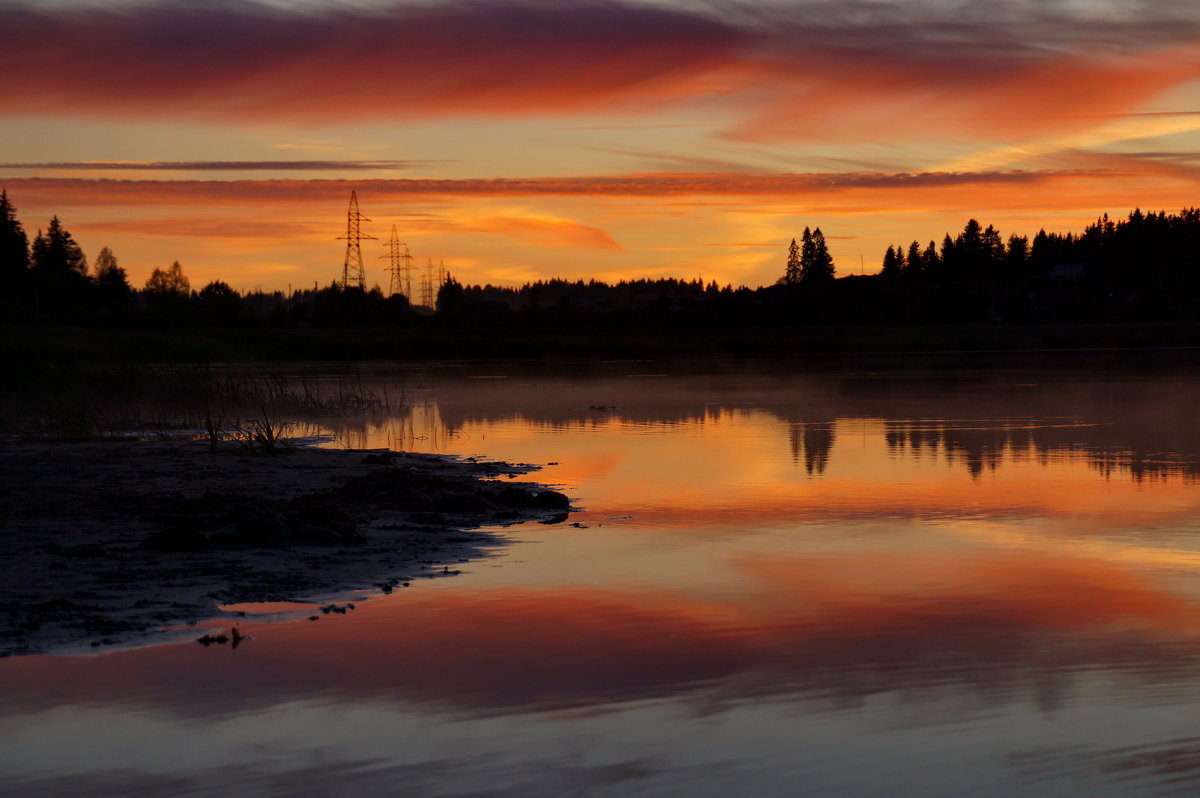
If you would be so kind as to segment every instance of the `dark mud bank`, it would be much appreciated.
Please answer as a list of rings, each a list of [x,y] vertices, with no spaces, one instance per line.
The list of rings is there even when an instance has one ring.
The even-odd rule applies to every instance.
[[[0,654],[101,650],[186,633],[187,624],[219,615],[222,604],[267,601],[326,601],[356,592],[391,591],[419,579],[453,575],[458,563],[478,557],[503,539],[479,528],[530,520],[561,523],[570,509],[568,497],[537,484],[514,481],[533,467],[414,454],[301,448],[278,456],[252,455],[232,445],[214,452],[202,444],[163,441],[113,441],[109,442],[14,442],[0,444]]]

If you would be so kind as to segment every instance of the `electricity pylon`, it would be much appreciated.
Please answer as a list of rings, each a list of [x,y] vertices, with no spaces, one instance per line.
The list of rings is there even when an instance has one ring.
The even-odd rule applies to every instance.
[[[359,212],[356,192],[352,191],[348,213],[346,234],[336,240],[347,240],[347,246],[343,268],[342,287],[344,291],[352,286],[365,290],[365,278],[360,243],[361,239],[377,240],[375,236],[361,234],[361,221],[372,221],[365,217]]]
[[[424,277],[422,283],[422,304],[426,307],[433,309],[435,305],[436,300],[432,259],[428,259],[427,265]]]
[[[407,245],[399,240],[396,226],[393,225],[391,236],[386,245],[388,249],[387,253],[379,257],[389,259],[389,271],[391,275],[389,294],[394,295],[401,292],[411,303],[411,263],[412,257]]]

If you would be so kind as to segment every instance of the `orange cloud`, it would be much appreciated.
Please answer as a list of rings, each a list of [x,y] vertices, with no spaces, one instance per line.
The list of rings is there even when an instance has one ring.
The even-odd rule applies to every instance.
[[[1062,11],[1046,11],[1035,25],[956,14],[942,6],[845,2],[835,15],[822,8],[800,15],[749,5],[735,10],[660,8],[611,1],[566,4],[449,2],[427,7],[404,6],[298,12],[251,4],[188,4],[166,2],[140,7],[41,10],[17,5],[1,11],[0,64],[7,74],[37,75],[38,81],[9,81],[0,87],[0,104],[8,114],[308,121],[543,114],[565,115],[620,110],[647,115],[666,109],[718,111],[740,138],[800,138],[885,129],[889,137],[967,130],[999,138],[1091,126],[1095,118],[1134,110],[1146,100],[1198,76],[1196,49],[1200,24],[1144,10],[1141,25],[1085,21]]]
[[[992,140],[1021,139],[1089,128],[1147,102],[1169,89],[1200,77],[1200,64],[1194,43],[1185,47],[1121,56],[1084,52],[1014,63],[1002,61],[992,68],[978,56],[955,63],[954,58],[904,55],[893,51],[821,51],[801,56],[802,61],[762,65],[766,80],[779,87],[777,100],[754,110],[748,119],[734,128],[733,136],[744,139],[817,138],[860,132],[886,119],[888,136],[926,138],[976,134]]]
[[[89,232],[168,237],[195,237],[221,239],[235,238],[256,239],[277,239],[285,237],[292,240],[312,236],[329,239],[328,230],[312,223],[273,220],[268,224],[242,218],[207,218],[176,217],[172,218],[110,220],[76,223],[71,226],[76,229]]]
[[[0,100],[10,113],[87,113],[264,119],[283,116],[326,122],[332,116],[405,118],[454,112],[499,114],[575,110],[688,96],[692,80],[729,58],[746,36],[733,28],[691,14],[610,4],[560,7],[545,5],[454,3],[425,8],[398,6],[371,12],[342,9],[297,14],[253,4],[177,5],[161,4],[125,10],[7,10],[0,43],[0,64],[40,76],[39,87],[18,88],[13,82],[0,89]]]
[[[844,173],[840,174],[754,173],[661,173],[612,176],[472,179],[318,180],[244,180],[222,181],[176,180],[148,181],[69,178],[16,178],[5,181],[11,195],[26,203],[60,205],[118,204],[122,205],[279,203],[344,203],[351,190],[357,190],[362,202],[434,197],[521,197],[552,196],[634,197],[736,196],[801,198],[808,195],[835,195],[858,191],[875,192],[897,189],[907,195],[924,191],[940,196],[950,191],[984,188],[991,192],[1005,186],[1020,186],[1026,192],[1029,186],[1083,180],[1110,180],[1121,175],[1107,170],[1080,170],[1064,171],[1007,171],[964,173]]]
[[[563,219],[532,217],[494,217],[469,221],[463,224],[464,228],[473,231],[520,238],[534,244],[545,246],[567,246],[614,250],[624,249],[605,230]]]

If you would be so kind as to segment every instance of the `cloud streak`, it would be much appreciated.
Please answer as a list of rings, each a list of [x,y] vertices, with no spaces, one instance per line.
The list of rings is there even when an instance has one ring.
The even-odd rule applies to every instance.
[[[1112,171],[1079,169],[1063,171],[1006,171],[963,173],[941,172],[913,173],[770,174],[758,173],[658,173],[611,176],[477,179],[265,180],[127,180],[68,178],[14,178],[4,182],[13,197],[32,197],[33,203],[88,204],[102,201],[108,204],[224,204],[250,202],[300,203],[342,201],[352,188],[365,198],[390,199],[439,196],[458,197],[678,197],[697,196],[796,197],[808,194],[825,194],[854,189],[880,190],[942,189],[967,186],[1032,185],[1067,178],[1110,178],[1120,174]]]
[[[720,65],[747,38],[738,31],[700,17],[664,10],[605,4],[586,4],[565,9],[541,5],[454,3],[425,8],[401,6],[374,12],[343,7],[319,13],[289,12],[246,3],[175,4],[161,3],[132,9],[46,10],[18,7],[3,11],[0,64],[39,76],[38,87],[4,89],[0,96],[12,112],[80,111],[257,118],[283,116],[326,121],[337,115],[390,117],[452,111],[499,113],[592,107],[622,100],[678,98],[692,78]]]
[[[328,238],[329,231],[313,223],[293,221],[272,221],[268,226],[254,219],[234,218],[201,218],[175,217],[177,218],[105,220],[75,223],[71,227],[79,231],[176,238],[207,238],[216,240],[239,239],[300,239],[308,237]]]
[[[554,246],[577,247],[605,250],[622,250],[621,245],[607,232],[599,228],[564,219],[536,217],[494,217],[474,220],[462,226],[466,230],[511,237],[542,246]]]
[[[807,138],[868,129],[884,120],[889,138],[968,129],[999,137],[1057,133],[1094,124],[1095,119],[1136,112],[1146,100],[1200,76],[1200,15],[1142,8],[1137,19],[1110,12],[1083,18],[1059,5],[1030,7],[1013,16],[953,11],[927,4],[805,3],[785,10],[755,6],[668,8],[599,0],[569,5],[459,0],[438,5],[291,11],[249,3],[165,3],[114,8],[39,9],[22,3],[0,8],[0,65],[9,74],[37,75],[37,81],[9,81],[0,87],[0,104],[8,115],[94,115],[112,117],[298,120],[315,123],[456,116],[572,115],[617,110],[651,114],[668,107],[720,112],[732,136],[745,139]]]
[[[406,169],[425,165],[429,162],[398,160],[358,161],[353,160],[297,160],[293,161],[106,161],[38,162],[28,163],[12,162],[0,163],[0,170],[75,171],[163,171],[194,172],[223,171],[385,171]]]

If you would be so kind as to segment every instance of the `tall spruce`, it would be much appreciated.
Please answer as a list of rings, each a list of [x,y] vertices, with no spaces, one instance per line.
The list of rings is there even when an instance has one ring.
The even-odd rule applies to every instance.
[[[835,273],[835,267],[822,231],[819,227],[810,232],[807,227],[804,232],[804,242],[801,255],[801,282],[806,285],[814,286],[825,285],[833,282]]]
[[[924,260],[919,242],[914,239],[909,246],[906,258],[906,265],[905,272],[910,275],[916,276],[924,272]]]
[[[26,284],[29,266],[29,243],[28,238],[16,214],[16,209],[7,196],[6,191],[0,190],[0,303],[15,302]]]
[[[33,287],[33,300],[36,313],[40,319],[44,309],[51,320],[69,317],[88,302],[94,286],[87,277],[87,261],[80,247],[55,215],[51,220],[45,233],[39,231],[30,248],[31,262],[30,271]]]
[[[800,249],[795,238],[793,238],[788,249],[788,255],[783,282],[786,284],[796,284],[800,282],[801,276],[801,262]]]
[[[810,272],[815,261],[815,247],[812,230],[806,226],[802,234],[800,256],[800,282],[808,282],[807,276]]]
[[[59,279],[64,273],[73,272],[80,277],[87,277],[88,266],[84,254],[69,232],[63,227],[58,217],[53,216],[45,233],[39,232],[31,248],[31,265],[34,273],[44,275],[51,279]]]
[[[900,272],[900,264],[894,247],[889,245],[883,258],[880,274],[887,279],[892,279],[897,277]]]

